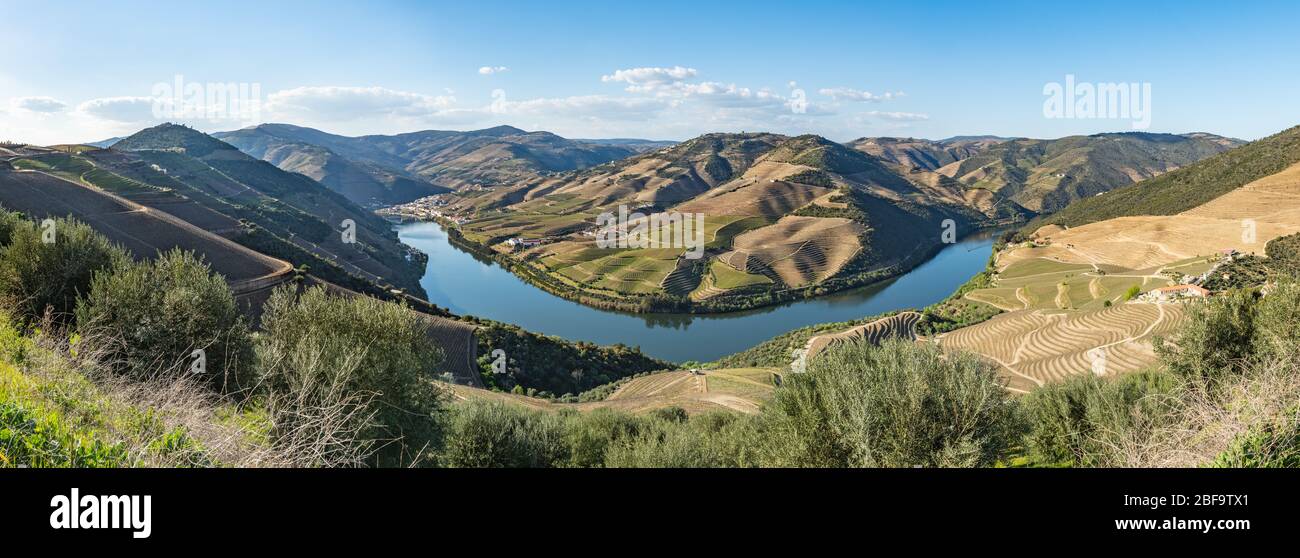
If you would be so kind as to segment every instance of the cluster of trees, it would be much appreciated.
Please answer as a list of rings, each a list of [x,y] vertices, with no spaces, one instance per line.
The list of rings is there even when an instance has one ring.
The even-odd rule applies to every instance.
[[[673,368],[671,363],[646,356],[637,349],[621,345],[603,347],[583,342],[572,342],[556,337],[533,333],[512,325],[490,322],[477,330],[480,373],[486,386],[504,391],[514,391],[546,398],[576,399],[578,394],[623,378],[642,373]],[[505,373],[498,373],[493,366],[497,357],[492,354],[494,349],[505,350]]]
[[[64,332],[70,340],[79,366],[142,382],[177,380],[197,383],[223,399],[260,410],[267,419],[267,443],[300,449],[301,465],[401,465],[431,463],[440,439],[442,393],[432,381],[443,355],[426,333],[427,323],[403,306],[364,297],[333,296],[318,286],[301,293],[289,285],[276,290],[264,307],[261,331],[253,332],[224,279],[193,253],[173,251],[139,262],[87,226],[72,219],[56,219],[52,238],[42,226],[13,213],[0,211],[0,302],[20,329]]]

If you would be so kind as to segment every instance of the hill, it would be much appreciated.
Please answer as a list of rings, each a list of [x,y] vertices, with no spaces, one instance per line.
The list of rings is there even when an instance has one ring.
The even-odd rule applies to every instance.
[[[1240,145],[1239,141],[1210,134],[1156,134],[1135,132],[1074,136],[1057,139],[966,140],[953,144],[938,144],[965,146],[965,151],[947,151],[955,160],[933,169],[918,167],[956,180],[972,188],[987,189],[1038,213],[1053,213],[1076,200],[1090,197],[1175,170]],[[958,158],[961,153],[969,153],[968,157]],[[931,165],[948,159],[938,158]]]
[[[1196,164],[1096,197],[1080,201],[1055,214],[1032,223],[1033,228],[1048,225],[1075,226],[1118,217],[1142,215],[1171,215],[1194,208],[1255,180],[1275,174],[1300,161],[1300,127],[1295,127],[1208,158]]]
[[[449,387],[458,399],[496,401],[527,408],[549,411],[574,410],[586,412],[598,409],[612,409],[640,414],[673,407],[680,408],[693,415],[713,411],[725,411],[753,414],[771,397],[774,390],[773,378],[774,368],[733,368],[695,371],[682,370],[657,372],[625,379],[609,386],[613,390],[603,399],[573,403],[559,402],[547,399],[459,385]]]
[[[966,303],[989,306],[1006,313],[989,321],[937,336],[943,346],[976,351],[995,361],[1006,374],[1012,389],[1024,391],[1077,374],[1098,373],[1109,375],[1141,370],[1157,362],[1150,341],[1175,330],[1188,314],[1181,302],[1149,293],[1159,287],[1191,283],[1215,292],[1232,287],[1256,287],[1269,278],[1259,268],[1288,269],[1292,241],[1300,228],[1300,129],[1294,128],[1159,177],[1073,204],[1061,213],[1034,224],[1019,235],[1030,240],[1014,243],[998,253],[990,281],[963,294]]]
[[[333,182],[344,184],[345,171],[350,169],[353,181],[358,172],[387,185],[388,194],[380,199],[386,203],[400,203],[420,197],[419,192],[429,188],[396,180],[400,178],[457,190],[482,186],[492,186],[590,166],[629,156],[648,148],[643,140],[569,140],[548,132],[528,132],[508,126],[465,132],[430,130],[403,134],[348,137],[286,124],[267,124],[243,130],[215,134],[251,155],[274,162],[287,170],[321,176],[327,185]],[[342,169],[323,168],[329,159],[321,149],[349,163],[336,162]]]
[[[264,125],[231,132],[218,133],[214,136],[235,146],[248,155],[267,161],[284,170],[306,175],[354,202],[367,207],[397,204],[448,191],[425,180],[418,179],[403,171],[390,169],[371,162],[354,161],[327,148],[297,139],[293,127],[274,125]]]
[[[960,136],[943,140],[935,141],[915,138],[867,137],[852,141],[848,145],[855,149],[908,169],[918,169],[928,171],[934,171],[949,164],[969,158],[1008,139],[989,136]]]
[[[32,166],[64,173],[65,177],[119,193],[137,203],[159,209],[260,252],[307,267],[326,280],[362,292],[382,292],[395,287],[423,297],[419,279],[423,273],[423,258],[401,244],[389,223],[304,175],[288,172],[244,154],[224,142],[183,126],[164,124],[124,138],[111,149],[86,151],[77,155],[54,154],[31,158]],[[355,243],[343,234],[346,222],[355,223]]]
[[[610,138],[608,139],[573,139],[578,142],[603,146],[613,146],[629,148],[639,153],[670,147],[678,142],[663,140],[650,140],[631,138]]]
[[[443,197],[434,214],[457,217],[461,224],[451,234],[456,241],[495,258],[543,289],[593,305],[635,311],[725,311],[773,303],[868,283],[896,273],[920,262],[941,245],[943,223],[950,218],[960,234],[998,222],[1024,220],[1028,212],[983,190],[973,190],[951,179],[934,180],[902,174],[886,161],[814,135],[792,137],[768,133],[714,133],[643,154],[581,170],[522,181],[482,191],[463,191]],[[621,208],[646,214],[669,212],[703,218],[704,254],[697,259],[686,257],[686,246],[602,248],[595,243],[597,216],[617,213]],[[506,241],[518,237],[546,239],[540,246],[520,250]]]
[[[287,262],[266,256],[211,233],[166,213],[155,211],[103,190],[43,172],[25,171],[0,171],[0,205],[9,210],[18,211],[35,219],[57,218],[71,215],[93,227],[112,241],[127,249],[137,258],[150,258],[175,248],[200,253],[214,271],[225,277],[245,311],[256,315],[261,295],[293,278],[293,267]]]

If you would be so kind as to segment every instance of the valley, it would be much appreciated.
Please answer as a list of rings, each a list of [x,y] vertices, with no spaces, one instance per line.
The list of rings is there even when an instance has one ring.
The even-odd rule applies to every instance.
[[[459,154],[503,143],[540,141],[515,128],[355,139],[285,125],[268,125],[220,135],[243,142],[246,152],[181,126],[163,126],[117,140],[111,149],[83,147],[12,154],[2,204],[35,215],[71,214],[87,220],[141,256],[185,246],[206,256],[253,312],[274,287],[296,279],[404,302],[426,313],[461,397],[490,392],[478,358],[498,347],[482,339],[484,324],[497,321],[579,342],[636,346],[661,362],[710,362],[703,371],[624,372],[637,378],[606,377],[618,388],[597,402],[560,403],[558,390],[545,398],[500,394],[525,405],[586,410],[611,406],[637,412],[668,406],[753,412],[770,390],[745,391],[757,377],[783,374],[799,349],[809,360],[834,344],[902,337],[936,342],[948,350],[974,351],[998,365],[1011,391],[1021,393],[1091,370],[1101,357],[1106,375],[1142,370],[1156,361],[1151,340],[1176,330],[1185,313],[1181,302],[1156,301],[1142,294],[1214,271],[1228,254],[1262,255],[1269,240],[1300,231],[1300,164],[1263,176],[1172,216],[1126,216],[1065,228],[1041,216],[992,254],[995,233],[978,230],[1033,220],[1024,188],[1008,182],[999,187],[952,170],[981,156],[1003,161],[1052,161],[1034,153],[1108,152],[1135,142],[1162,141],[1190,146],[1151,174],[1183,166],[1185,159],[1232,146],[1232,141],[1204,134],[1159,138],[1121,134],[1041,142],[989,137],[925,140],[868,137],[843,146],[815,136],[712,134],[677,144],[559,142],[560,149],[612,149],[557,165],[591,165],[569,170],[532,169],[529,176],[489,185],[446,182],[409,166],[410,152],[436,144]],[[701,215],[704,258],[688,260],[685,248],[601,248],[591,228],[599,213],[630,207],[645,213],[660,211]],[[162,225],[108,223],[115,214],[144,216],[183,230],[172,235],[145,229]],[[325,231],[348,219],[358,223],[363,241],[351,247]],[[547,385],[550,370],[524,369],[511,385]],[[945,327],[933,308],[953,307],[972,316]],[[939,224],[949,219],[965,239],[945,246]],[[397,225],[373,215],[372,208],[407,198],[419,200],[379,211]],[[332,149],[319,169],[293,166]],[[355,180],[341,182],[320,172],[341,167]],[[960,290],[961,282],[985,268],[990,277]],[[405,191],[388,176],[425,184]],[[437,222],[400,222],[407,213]],[[227,252],[264,265],[225,260]],[[1241,235],[1244,220],[1252,222],[1252,237]],[[785,349],[760,341],[784,338]],[[1105,190],[1087,203],[1106,200]]]

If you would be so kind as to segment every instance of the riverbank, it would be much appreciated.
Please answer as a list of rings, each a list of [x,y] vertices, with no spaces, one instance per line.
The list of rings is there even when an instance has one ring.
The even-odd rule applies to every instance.
[[[421,283],[430,296],[430,301],[459,315],[484,318],[571,340],[605,345],[622,344],[638,347],[649,356],[673,362],[706,362],[750,348],[776,336],[810,325],[849,321],[906,309],[922,309],[944,300],[971,277],[985,269],[995,236],[990,230],[970,235],[954,245],[945,245],[930,258],[892,278],[815,297],[788,301],[743,311],[723,313],[631,313],[594,308],[548,292],[512,273],[496,258],[451,241],[451,236],[441,224],[425,221],[397,225],[403,242],[429,255],[428,269]]]
[[[870,268],[848,276],[831,278],[818,284],[801,287],[766,290],[753,289],[740,291],[733,295],[722,295],[701,301],[665,294],[635,295],[612,295],[579,287],[556,279],[550,272],[528,262],[499,252],[464,237],[455,223],[445,218],[435,217],[431,220],[439,224],[456,247],[483,258],[489,259],[527,283],[548,293],[595,309],[636,314],[681,314],[708,315],[750,311],[829,295],[882,283],[906,274],[932,258],[948,245],[938,243],[915,250],[899,260]],[[975,229],[960,240],[985,233],[1005,230],[1005,226]]]

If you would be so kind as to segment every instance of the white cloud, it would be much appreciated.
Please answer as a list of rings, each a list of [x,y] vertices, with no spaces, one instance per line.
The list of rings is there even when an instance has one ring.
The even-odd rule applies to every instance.
[[[153,113],[154,99],[150,97],[132,97],[126,96],[94,99],[80,103],[76,109],[78,113],[109,121],[126,123],[151,121],[155,119]]]
[[[888,92],[878,95],[872,93],[868,91],[855,89],[844,87],[836,87],[834,88],[825,88],[818,90],[821,95],[830,97],[836,101],[869,102],[880,102],[892,100],[906,95],[901,92]]]
[[[617,97],[601,95],[587,95],[558,98],[539,98],[515,102],[505,101],[494,105],[493,110],[496,114],[539,116],[553,117],[558,116],[592,120],[598,119],[611,120],[645,120],[669,107],[670,103],[658,99]]]
[[[266,110],[276,117],[291,117],[330,120],[350,120],[379,117],[418,117],[430,115],[452,108],[456,98],[449,96],[433,96],[424,94],[398,91],[381,87],[356,87],[325,86],[321,87],[301,87],[272,93],[267,97]]]
[[[669,68],[663,67],[646,67],[616,70],[613,74],[601,76],[601,81],[606,83],[619,82],[628,84],[626,88],[627,92],[654,92],[660,90],[680,87],[686,79],[695,77],[698,73],[696,69],[679,66]]]
[[[924,121],[929,119],[928,115],[924,114],[904,112],[867,111],[865,115],[881,119],[901,122]]]
[[[60,112],[67,108],[67,105],[61,101],[47,96],[35,96],[16,98],[11,100],[11,106],[16,109],[36,113],[42,113],[46,114]]]
[[[509,71],[509,68],[505,66],[483,66],[478,69],[478,73],[481,75],[491,75],[499,73],[503,73]]]

